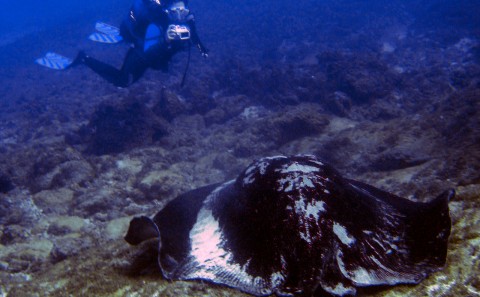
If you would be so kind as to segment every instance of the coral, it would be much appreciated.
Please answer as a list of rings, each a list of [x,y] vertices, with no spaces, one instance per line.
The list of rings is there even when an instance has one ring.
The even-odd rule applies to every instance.
[[[160,96],[160,99],[152,109],[153,112],[161,117],[162,117],[168,121],[172,121],[176,117],[187,112],[189,109],[189,105],[183,100],[175,93],[165,88],[162,88]]]
[[[123,152],[139,146],[152,144],[160,139],[168,133],[168,125],[165,120],[156,116],[153,112],[140,102],[134,101],[128,101],[120,104],[103,104],[99,107],[91,118],[88,124],[82,128],[79,132],[83,142],[87,144],[86,152],[96,155],[100,155]]]
[[[318,56],[319,63],[325,70],[327,74],[327,84],[332,91],[340,91],[346,93],[351,97],[353,102],[360,103],[370,102],[383,97],[393,90],[398,81],[396,74],[389,70],[388,66],[380,61],[377,57],[370,55],[354,55],[335,52],[333,53],[325,52]]]

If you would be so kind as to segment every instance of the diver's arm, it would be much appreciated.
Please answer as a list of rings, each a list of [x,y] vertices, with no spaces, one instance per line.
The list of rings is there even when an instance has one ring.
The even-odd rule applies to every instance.
[[[208,57],[208,50],[203,44],[200,40],[200,39],[197,32],[195,23],[193,15],[190,15],[189,18],[188,24],[190,29],[191,39],[192,43],[199,49],[203,57]]]

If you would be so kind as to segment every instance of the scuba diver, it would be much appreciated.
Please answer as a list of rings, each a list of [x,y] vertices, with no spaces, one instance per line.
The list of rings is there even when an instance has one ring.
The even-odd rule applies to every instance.
[[[48,53],[46,57],[37,59],[37,63],[55,69],[64,69],[84,64],[108,81],[119,87],[126,87],[135,82],[143,75],[148,68],[164,71],[168,71],[169,62],[174,55],[180,51],[188,49],[190,58],[190,45],[195,45],[204,57],[208,57],[208,51],[200,40],[197,33],[193,14],[187,9],[188,0],[135,0],[126,19],[122,23],[116,37],[131,44],[120,70],[92,57],[81,50],[73,61],[54,53]],[[182,86],[185,79],[188,63],[182,81]],[[61,65],[55,64],[55,59],[59,59]]]

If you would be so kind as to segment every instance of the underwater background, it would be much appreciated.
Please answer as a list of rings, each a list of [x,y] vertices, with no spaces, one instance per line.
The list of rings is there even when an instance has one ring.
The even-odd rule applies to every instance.
[[[232,289],[201,282],[166,282],[154,267],[147,269],[131,266],[140,251],[124,243],[123,236],[133,215],[152,215],[181,193],[194,188],[235,178],[254,159],[274,155],[313,154],[329,163],[346,177],[362,181],[415,201],[428,201],[450,187],[458,193],[450,208],[453,224],[446,267],[415,286],[400,286],[365,292],[369,296],[480,296],[480,159],[480,1],[451,0],[425,1],[251,1],[190,1],[200,37],[210,52],[205,60],[193,49],[185,87],[179,87],[188,56],[186,52],[175,55],[169,73],[150,70],[135,84],[123,89],[112,86],[85,67],[57,71],[34,64],[35,59],[52,50],[73,59],[80,49],[119,68],[128,49],[126,44],[106,45],[87,40],[97,20],[118,26],[128,12],[131,2],[126,0],[71,1],[29,1],[2,3],[0,21],[0,296],[248,296]]]

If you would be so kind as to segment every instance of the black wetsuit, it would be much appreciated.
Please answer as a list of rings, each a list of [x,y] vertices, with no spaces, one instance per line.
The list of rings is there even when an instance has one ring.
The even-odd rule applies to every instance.
[[[76,60],[76,64],[84,64],[108,81],[119,87],[125,87],[137,81],[145,72],[149,68],[160,70],[167,71],[169,62],[174,54],[191,46],[192,44],[198,47],[202,54],[206,54],[207,50],[200,41],[196,29],[193,15],[190,13],[182,23],[188,26],[190,33],[190,38],[186,40],[166,40],[165,33],[168,26],[172,23],[169,18],[163,7],[156,5],[152,5],[150,0],[136,0],[133,5],[125,21],[121,24],[120,33],[124,40],[132,44],[132,46],[128,51],[120,70],[110,65],[82,53],[80,53]],[[147,28],[153,24],[158,28],[160,33],[160,37],[147,47],[146,44],[146,38]]]

